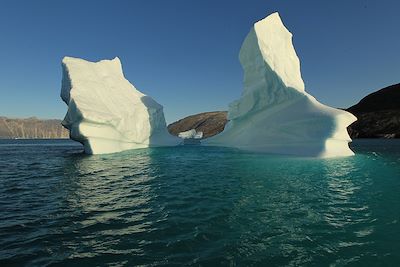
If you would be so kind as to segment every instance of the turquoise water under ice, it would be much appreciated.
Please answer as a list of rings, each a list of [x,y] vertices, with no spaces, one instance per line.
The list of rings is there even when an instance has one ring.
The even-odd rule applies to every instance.
[[[0,140],[0,266],[132,266],[137,265],[258,266],[400,266],[400,140],[357,140],[351,145],[358,155],[353,157],[330,159],[310,159],[249,153],[232,149],[192,146],[135,150],[112,155],[90,156],[82,154],[82,147],[70,141]]]

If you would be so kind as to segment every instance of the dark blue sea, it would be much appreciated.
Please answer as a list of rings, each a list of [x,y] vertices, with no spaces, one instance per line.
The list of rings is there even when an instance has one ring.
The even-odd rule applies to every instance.
[[[351,145],[357,156],[332,159],[316,159],[249,153],[233,149],[193,146],[134,150],[116,154],[91,156],[85,155],[80,145],[69,140],[0,140],[0,266],[179,266],[183,265],[202,266],[400,266],[400,140],[356,140]]]

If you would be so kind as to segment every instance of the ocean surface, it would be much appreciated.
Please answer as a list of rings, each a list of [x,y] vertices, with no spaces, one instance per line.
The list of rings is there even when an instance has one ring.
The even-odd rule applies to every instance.
[[[233,149],[193,146],[134,150],[116,154],[92,156],[84,155],[79,144],[66,140],[0,140],[0,266],[178,266],[182,265],[205,266],[400,266],[400,140],[357,140],[350,145],[357,155],[352,157],[331,159],[316,159],[248,153]]]

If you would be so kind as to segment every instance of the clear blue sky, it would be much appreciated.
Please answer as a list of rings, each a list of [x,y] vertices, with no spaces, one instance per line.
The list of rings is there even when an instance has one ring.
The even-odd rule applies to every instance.
[[[279,12],[285,24],[294,36],[294,45],[300,58],[306,90],[322,102],[337,107],[348,107],[367,94],[388,85],[400,82],[400,1],[339,0],[331,1],[233,0],[106,1],[32,1],[0,1],[0,115],[15,117],[63,118],[67,108],[59,96],[61,77],[61,59],[67,55],[94,61],[117,56],[121,58],[126,77],[141,91],[152,97],[164,106],[167,123],[191,114],[205,111],[226,110],[228,103],[240,97],[242,89],[242,71],[237,58],[241,44],[254,22],[275,11]]]

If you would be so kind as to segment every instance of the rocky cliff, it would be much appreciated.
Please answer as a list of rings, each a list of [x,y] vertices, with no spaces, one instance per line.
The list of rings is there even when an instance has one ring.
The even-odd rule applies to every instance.
[[[43,120],[35,118],[35,117],[23,119],[13,119],[5,117],[0,117],[0,138],[4,139],[15,138],[40,138],[44,139],[53,138],[70,138],[67,130],[63,128],[60,120],[50,119],[52,120]]]
[[[347,110],[355,115],[359,120],[355,122],[347,129],[353,138],[400,138],[400,84],[396,84],[377,91],[368,95],[355,105],[347,109]]]

